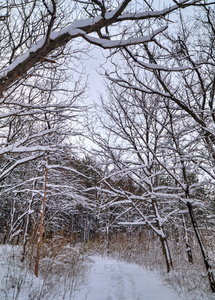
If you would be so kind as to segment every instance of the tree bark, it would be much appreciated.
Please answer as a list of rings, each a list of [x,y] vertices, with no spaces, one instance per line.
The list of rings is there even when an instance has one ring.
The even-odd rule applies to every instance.
[[[172,259],[171,257],[169,248],[166,236],[164,237],[160,236],[160,240],[162,245],[162,248],[166,263],[167,270],[167,274],[168,273],[172,270],[174,269]]]
[[[157,220],[157,225],[160,232],[160,235],[159,235],[162,246],[163,253],[165,258],[167,270],[167,273],[174,269],[172,260],[171,255],[168,244],[167,238],[165,233],[164,232],[163,227],[159,220],[161,219],[161,218],[158,211],[157,203],[155,199],[153,199],[152,202],[155,216]]]
[[[188,261],[191,263],[193,263],[193,258],[191,248],[189,239],[188,232],[185,219],[184,214],[182,214],[183,222],[184,229],[185,233],[185,236],[186,250],[188,258]]]

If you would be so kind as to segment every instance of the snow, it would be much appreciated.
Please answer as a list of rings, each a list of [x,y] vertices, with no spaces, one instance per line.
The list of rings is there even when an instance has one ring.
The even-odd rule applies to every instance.
[[[86,272],[87,277],[87,281],[82,280],[82,286],[77,289],[72,296],[72,300],[174,300],[178,300],[182,299],[169,287],[163,284],[159,278],[154,272],[148,271],[146,269],[135,264],[119,261],[107,257],[95,256],[91,256],[90,261],[91,266],[90,273]],[[21,248],[15,246],[1,245],[0,250],[1,256],[0,263],[1,267],[0,272],[0,299],[15,299],[24,300],[33,299],[33,295],[46,291],[42,289],[44,283],[42,278],[36,278],[30,270],[25,269],[17,256]],[[71,295],[65,294],[63,298],[60,296],[65,287],[62,281],[57,287],[59,294],[44,294],[40,299],[52,300],[63,299],[67,300],[71,299]]]
[[[91,258],[93,262],[87,284],[83,288],[82,290],[74,295],[74,300],[115,300],[180,300],[181,298],[169,287],[163,284],[159,277],[153,272],[147,270],[135,264],[119,261],[105,257],[106,258],[95,256]]]
[[[56,257],[41,257],[40,265],[43,272],[40,270],[38,279],[34,274],[33,270],[34,266],[34,259],[31,252],[25,261],[21,263],[22,251],[22,247],[9,245],[0,245],[0,300],[30,300],[34,299],[47,300],[151,300],[210,300],[215,299],[213,295],[209,292],[204,293],[196,287],[192,289],[192,283],[188,279],[187,287],[196,293],[194,294],[185,295],[183,289],[178,289],[182,292],[181,297],[169,286],[162,281],[157,273],[148,270],[143,267],[136,264],[100,256],[85,256],[84,260],[80,259],[81,247],[72,247],[68,243]],[[179,281],[175,271],[171,271],[167,276],[175,281],[176,288],[181,285],[187,284]],[[32,260],[30,269],[28,259]]]
[[[133,45],[148,42],[152,40],[154,36],[155,36],[167,29],[167,26],[164,26],[154,31],[150,34],[149,35],[132,38],[124,40],[109,40],[100,38],[96,38],[88,35],[87,34],[83,35],[83,38],[93,44],[100,46],[105,49],[118,47],[122,47],[128,45]]]
[[[54,40],[58,37],[64,34],[69,34],[73,38],[81,36],[86,40],[100,46],[104,48],[111,48],[121,46],[143,43],[152,39],[156,35],[165,30],[167,26],[161,28],[154,31],[154,33],[145,37],[133,38],[126,40],[114,40],[112,41],[104,39],[96,39],[86,34],[85,29],[87,27],[92,26],[103,20],[102,16],[93,17],[74,21],[73,23],[58,31],[52,31],[50,35],[50,39]],[[178,4],[174,4],[160,11],[146,11],[139,13],[125,13],[118,16],[117,21],[131,19],[131,20],[146,19],[150,17],[156,17],[165,15],[169,12],[175,11],[178,7]],[[44,36],[29,48],[24,54],[17,58],[8,66],[7,66],[0,71],[0,78],[6,77],[10,71],[11,71],[26,60],[27,60],[31,53],[36,51],[41,48],[42,48],[47,38]],[[122,2],[117,8],[105,14],[106,20],[113,18],[117,13],[120,9],[124,2]],[[199,2],[199,0],[194,0],[190,1],[184,0],[179,2],[179,4],[191,5],[195,3]],[[50,14],[54,14],[54,9],[51,3],[47,8]],[[166,70],[166,66],[159,66],[159,68]],[[153,65],[149,64],[148,63],[148,67],[153,68]]]

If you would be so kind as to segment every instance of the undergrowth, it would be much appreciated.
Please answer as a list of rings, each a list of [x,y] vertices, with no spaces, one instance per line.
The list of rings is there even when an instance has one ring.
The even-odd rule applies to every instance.
[[[130,235],[123,233],[112,235],[111,239],[107,241],[106,236],[101,236],[94,241],[89,241],[84,243],[80,243],[74,247],[73,242],[68,239],[57,237],[44,241],[41,251],[40,266],[38,279],[34,276],[35,242],[28,245],[25,261],[21,262],[22,254],[22,246],[17,246],[1,245],[0,250],[0,282],[1,286],[0,291],[0,299],[5,300],[59,300],[63,299],[68,300],[72,299],[75,292],[82,288],[84,284],[90,269],[90,255],[97,255],[108,256],[120,260],[139,264],[150,270],[156,271],[163,281],[172,286],[184,300],[215,300],[215,295],[211,293],[205,268],[201,254],[197,243],[193,237],[191,246],[193,257],[193,264],[189,263],[187,258],[183,234],[179,234],[176,241],[175,236],[169,237],[169,244],[174,266],[174,270],[167,274],[166,267],[159,239],[149,231],[144,230],[140,234]],[[205,242],[214,267],[215,263],[214,241],[211,237],[209,241],[205,236]]]
[[[159,239],[149,231],[145,231],[138,235],[131,236],[124,234],[119,234],[114,236],[107,242],[104,237],[99,239],[95,243],[90,242],[85,244],[84,248],[86,252],[92,254],[96,253],[102,255],[125,261],[139,264],[150,270],[156,271],[158,275],[167,284],[173,287],[184,300],[215,300],[215,294],[211,292],[205,267],[201,253],[198,245],[194,237],[192,240],[192,246],[193,262],[192,264],[188,262],[183,234],[179,235],[176,242],[175,237],[169,238],[169,244],[174,266],[174,270],[167,274],[166,266]],[[215,268],[215,253],[213,247],[214,243],[210,240],[207,244],[207,240],[204,240],[211,258],[213,267]]]
[[[0,274],[0,299],[21,300],[54,300],[65,299],[70,300],[75,292],[83,285],[89,268],[88,265],[88,261],[80,249],[75,248],[62,238],[44,242],[41,252],[39,275],[38,279],[34,276],[34,271],[35,247],[29,246],[24,261],[21,263],[22,253],[22,247],[20,246],[1,245],[0,250],[0,265],[1,269]]]

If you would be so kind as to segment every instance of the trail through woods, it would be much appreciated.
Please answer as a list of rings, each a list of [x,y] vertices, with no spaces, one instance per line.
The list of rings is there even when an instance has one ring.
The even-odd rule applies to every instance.
[[[182,299],[171,288],[167,286],[153,273],[135,264],[123,262],[108,258],[96,257],[92,257],[92,265],[87,283],[80,292],[75,294],[74,300],[124,300],[178,300]]]

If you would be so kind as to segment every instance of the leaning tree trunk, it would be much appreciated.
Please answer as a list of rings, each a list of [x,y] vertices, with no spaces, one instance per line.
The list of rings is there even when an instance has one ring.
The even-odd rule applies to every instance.
[[[37,244],[37,249],[35,261],[35,276],[38,277],[39,267],[40,253],[40,249],[42,244],[43,230],[43,222],[45,210],[46,195],[47,189],[48,170],[49,157],[49,153],[47,153],[47,157],[46,162],[47,164],[45,169],[45,173],[44,190],[44,195],[42,203],[41,216],[39,230],[39,236]]]
[[[190,242],[188,234],[188,232],[185,219],[184,213],[182,213],[183,227],[184,227],[185,235],[186,250],[188,258],[189,263],[193,263],[193,258],[191,249]]]
[[[151,228],[156,234],[160,239],[162,247],[162,250],[164,255],[167,268],[167,273],[174,269],[170,251],[168,244],[167,238],[163,227],[162,220],[161,216],[160,216],[157,204],[156,199],[152,199],[152,204],[156,221],[157,226],[156,227],[149,222],[142,212],[138,209],[134,202],[132,202],[133,206],[143,219]]]
[[[167,270],[167,274],[168,273],[172,270],[174,269],[170,251],[168,244],[167,238],[163,228],[163,226],[160,221],[161,219],[161,217],[158,210],[157,203],[155,199],[152,200],[152,201],[154,213],[157,221],[158,231],[159,229],[159,235],[162,247],[162,250],[165,258]]]
[[[192,204],[190,201],[189,186],[189,184],[186,172],[186,168],[183,160],[181,160],[182,166],[183,166],[182,169],[184,181],[185,185],[186,183],[185,197],[187,201],[186,203],[191,221],[197,240],[199,244],[204,261],[205,266],[206,268],[210,286],[212,292],[215,292],[215,282],[212,267],[210,263],[208,255],[206,249],[205,249],[203,241],[198,228],[197,223],[193,209]]]
[[[213,292],[215,292],[215,282],[213,273],[212,269],[208,256],[206,249],[205,249],[203,241],[199,232],[199,231],[196,220],[193,210],[192,204],[189,202],[187,202],[187,205],[189,213],[194,230],[195,233],[201,250],[202,255],[204,259],[204,263],[206,268],[209,281],[211,290]]]
[[[160,239],[162,246],[162,250],[165,258],[167,270],[167,274],[168,273],[172,270],[173,270],[173,264],[172,259],[171,257],[169,248],[166,236],[164,235],[165,236],[160,235]]]

